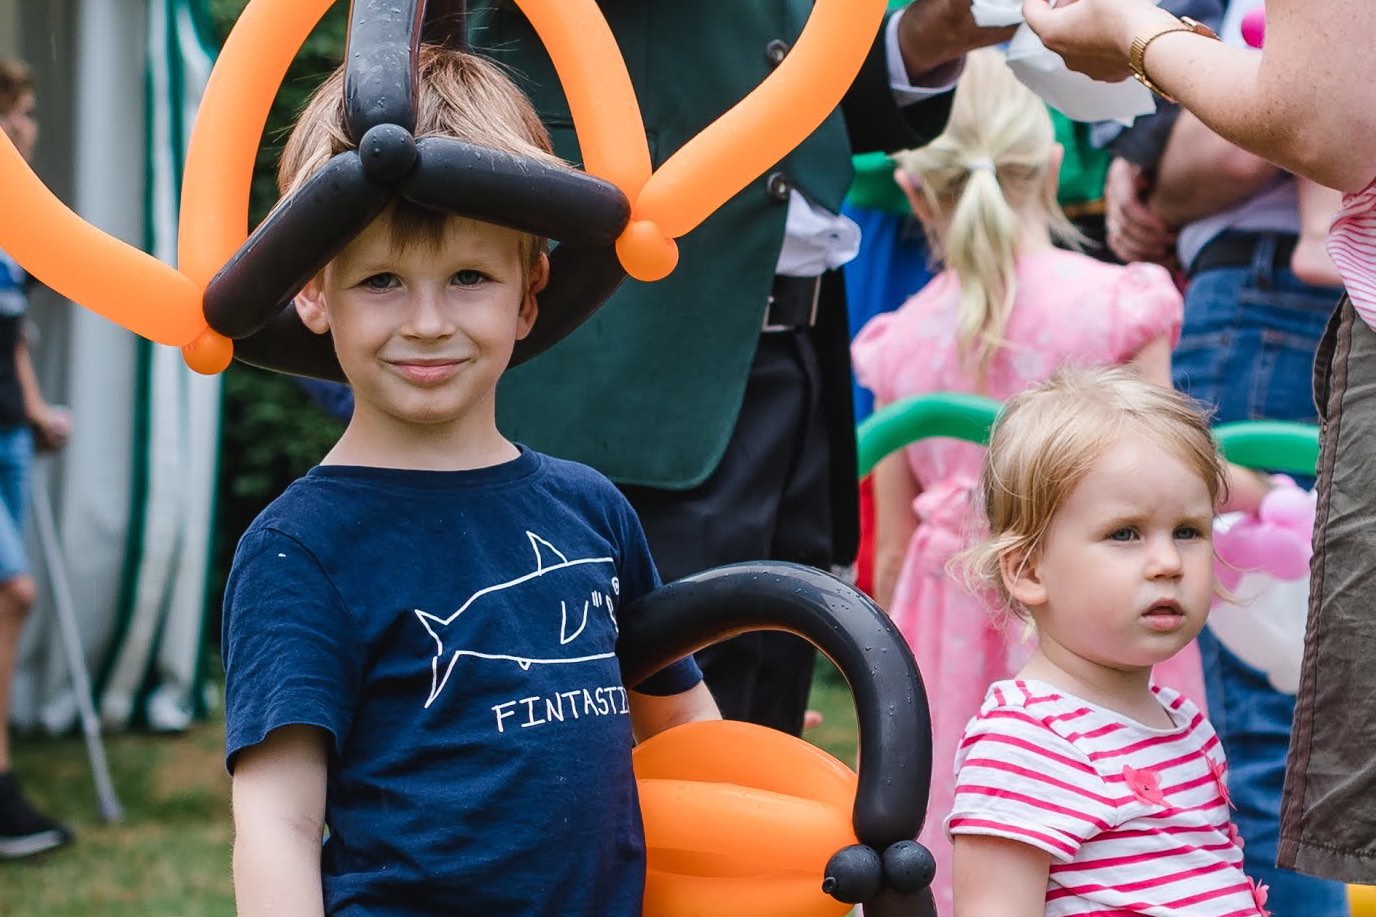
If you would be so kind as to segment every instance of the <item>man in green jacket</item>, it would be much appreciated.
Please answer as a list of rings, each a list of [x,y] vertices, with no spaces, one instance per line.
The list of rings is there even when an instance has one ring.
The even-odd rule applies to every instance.
[[[969,18],[969,0],[920,0],[889,16],[844,103],[804,143],[679,242],[681,260],[671,277],[649,285],[630,280],[579,330],[547,352],[507,373],[497,401],[503,433],[539,450],[593,465],[621,486],[641,516],[665,581],[724,564],[769,558],[827,567],[853,559],[857,535],[855,455],[843,286],[836,269],[854,254],[859,230],[837,214],[851,178],[851,152],[917,146],[939,133],[949,112],[950,94],[965,51],[1006,38],[1010,31],[977,29]],[[636,88],[654,165],[658,165],[768,76],[786,56],[811,12],[812,0],[599,0]],[[815,653],[795,637],[762,631],[732,639],[700,653],[699,659],[724,715],[800,732]],[[534,99],[562,157],[581,162],[568,108],[556,72],[536,35],[512,0],[474,0],[468,14],[473,49],[507,64]]]

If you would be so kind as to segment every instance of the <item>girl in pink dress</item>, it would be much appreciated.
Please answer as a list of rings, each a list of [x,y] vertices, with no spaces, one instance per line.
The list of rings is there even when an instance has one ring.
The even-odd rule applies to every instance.
[[[929,392],[966,392],[1004,400],[1069,364],[1089,366],[1133,364],[1150,380],[1170,385],[1170,354],[1182,321],[1182,299],[1165,269],[1151,264],[1116,266],[1053,247],[1053,238],[1074,238],[1074,231],[1055,203],[1061,153],[1043,102],[1020,84],[995,52],[977,52],[969,56],[946,131],[929,145],[897,155],[898,177],[947,268],[898,310],[875,317],[855,339],[852,353],[857,377],[882,404]],[[1036,645],[1020,625],[1006,629],[946,566],[976,535],[972,498],[984,447],[950,439],[926,439],[886,458],[876,469],[875,597],[888,610],[916,656],[932,709],[934,766],[927,821],[920,839],[935,854],[939,869],[933,888],[940,913],[951,914],[950,845],[942,826],[953,800],[955,756],[962,732],[977,711],[989,685],[1018,671]],[[1198,651],[1192,643],[1155,676],[1202,707],[1204,698]]]

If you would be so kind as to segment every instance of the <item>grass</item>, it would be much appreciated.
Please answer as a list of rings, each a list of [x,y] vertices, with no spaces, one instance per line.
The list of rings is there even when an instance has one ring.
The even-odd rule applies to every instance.
[[[106,736],[105,747],[125,818],[112,826],[100,822],[85,748],[79,737],[55,739],[16,737],[15,764],[26,790],[39,805],[76,828],[76,844],[30,860],[0,863],[0,916],[15,917],[230,917],[234,914],[230,870],[229,782],[223,767],[223,724],[214,719],[177,736],[130,734]],[[830,664],[822,661],[813,687],[812,706],[823,713],[824,722],[806,737],[853,767],[856,747],[855,720],[848,689]]]
[[[178,736],[127,734],[106,737],[105,744],[116,789],[125,812],[121,823],[109,825],[100,822],[85,748],[80,738],[17,739],[15,765],[27,791],[40,806],[76,828],[77,844],[28,860],[0,864],[0,914],[11,917],[231,917],[234,912],[229,870],[228,779],[221,764],[223,731],[219,721],[199,725]]]

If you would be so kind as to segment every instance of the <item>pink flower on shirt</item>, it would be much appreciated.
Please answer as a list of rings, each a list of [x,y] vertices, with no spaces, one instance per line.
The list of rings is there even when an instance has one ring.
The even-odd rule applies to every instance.
[[[1260,917],[1270,917],[1270,912],[1264,908],[1268,898],[1269,888],[1264,884],[1259,884],[1253,879],[1249,878],[1253,897]]]
[[[1245,842],[1235,824],[1231,820],[1226,823],[1226,834],[1229,840],[1240,850],[1244,848]]]
[[[1219,761],[1205,753],[1205,758],[1209,769],[1217,785],[1225,804],[1231,808],[1235,808],[1228,789],[1226,777],[1227,769],[1226,764]]]
[[[1123,777],[1128,787],[1137,799],[1145,803],[1163,806],[1168,805],[1160,784],[1160,777],[1158,773],[1149,769],[1136,769],[1126,764],[1123,770]]]

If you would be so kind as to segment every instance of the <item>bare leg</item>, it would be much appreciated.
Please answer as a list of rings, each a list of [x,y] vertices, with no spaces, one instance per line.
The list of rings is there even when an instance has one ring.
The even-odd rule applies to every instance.
[[[9,771],[11,767],[8,728],[12,687],[16,666],[18,646],[22,629],[35,597],[35,586],[32,577],[27,574],[22,574],[0,583],[0,774]]]

